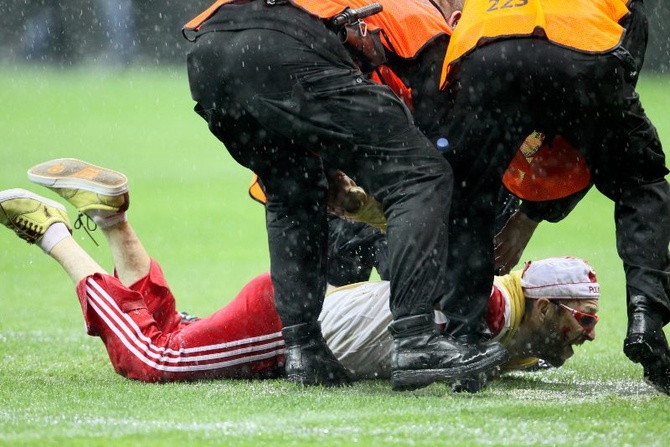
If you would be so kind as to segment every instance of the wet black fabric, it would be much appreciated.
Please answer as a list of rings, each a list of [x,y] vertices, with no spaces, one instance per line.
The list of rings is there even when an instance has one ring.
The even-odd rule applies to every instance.
[[[341,169],[383,204],[388,224],[387,232],[391,278],[391,309],[395,317],[431,312],[433,303],[446,295],[444,267],[447,253],[447,228],[452,180],[450,166],[416,127],[409,111],[389,88],[367,81],[337,38],[320,20],[290,5],[267,7],[258,1],[241,5],[223,6],[211,20],[226,20],[230,30],[220,29],[200,35],[188,55],[188,71],[192,97],[197,102],[196,110],[208,123],[211,132],[219,138],[236,161],[257,173],[265,186],[268,199],[266,209],[272,275],[278,312],[285,326],[316,320],[320,311],[326,284],[327,219],[325,206],[327,185],[323,163]]]
[[[445,136],[439,134],[439,129],[436,125],[446,112],[447,102],[446,92],[440,89],[439,81],[444,59],[450,38],[448,35],[441,35],[428,42],[413,59],[404,59],[392,54],[388,54],[388,61],[394,72],[412,92],[413,108],[412,112],[417,125],[435,145],[437,139]]]
[[[368,281],[374,267],[382,280],[389,280],[388,252],[385,235],[379,230],[364,223],[348,221],[334,216],[329,218],[328,278],[328,283],[334,286],[342,286],[359,282]]]
[[[558,222],[568,216],[569,214],[585,196],[591,190],[592,184],[584,189],[566,197],[559,199],[539,202],[523,201],[519,208],[526,216],[536,222],[540,222],[544,220],[550,222]]]
[[[373,268],[377,270],[381,280],[389,280],[388,249],[385,234],[381,231],[364,223],[345,220],[334,216],[329,216],[328,279],[328,283],[336,286],[340,286],[369,280]],[[509,219],[519,208],[520,200],[507,191],[502,187],[498,194],[497,212],[495,223],[495,233],[500,232]]]
[[[628,295],[643,294],[655,303],[665,322],[670,318],[668,295],[670,224],[670,194],[666,177],[665,157],[656,130],[645,114],[635,89],[635,67],[625,50],[603,55],[584,54],[559,47],[539,38],[523,38],[496,42],[478,49],[464,58],[456,68],[449,89],[451,100],[445,123],[451,144],[447,157],[453,168],[455,177],[450,226],[449,273],[453,292],[441,303],[450,320],[449,330],[457,335],[473,332],[481,320],[489,294],[494,270],[493,244],[494,206],[503,173],[526,136],[535,130],[551,135],[560,134],[573,144],[584,156],[590,168],[595,186],[615,203],[617,248],[624,265]]]
[[[621,20],[620,24],[626,29],[622,45],[631,55],[635,61],[637,74],[633,83],[636,84],[644,62],[648,39],[649,26],[645,6],[643,0],[631,0],[628,5],[630,13]]]

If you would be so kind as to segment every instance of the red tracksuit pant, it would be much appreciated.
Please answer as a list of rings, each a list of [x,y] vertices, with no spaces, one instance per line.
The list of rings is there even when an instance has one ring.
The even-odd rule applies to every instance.
[[[269,274],[263,274],[250,281],[228,305],[208,317],[189,323],[183,323],[175,307],[175,300],[166,283],[158,263],[152,260],[150,273],[129,287],[123,286],[117,278],[104,274],[95,274],[84,279],[76,287],[85,320],[88,334],[102,338],[115,371],[125,377],[146,382],[184,381],[220,378],[244,378],[277,377],[283,373],[284,349],[280,320],[275,309],[272,285]]]

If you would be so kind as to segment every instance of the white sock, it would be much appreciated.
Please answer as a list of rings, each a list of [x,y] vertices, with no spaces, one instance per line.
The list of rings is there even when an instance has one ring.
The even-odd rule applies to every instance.
[[[48,255],[55,245],[71,235],[65,224],[61,222],[58,222],[48,227],[43,237],[35,243]]]
[[[127,221],[127,217],[126,212],[121,212],[103,211],[97,210],[99,211],[90,211],[86,212],[87,216],[91,218],[100,229],[106,229],[117,223]]]

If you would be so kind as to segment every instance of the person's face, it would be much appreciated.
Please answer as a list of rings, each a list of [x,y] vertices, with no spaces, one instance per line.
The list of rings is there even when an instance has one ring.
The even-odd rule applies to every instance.
[[[583,344],[584,342],[594,340],[596,335],[593,319],[586,315],[580,315],[575,312],[581,312],[585,314],[596,315],[599,309],[598,300],[594,299],[586,300],[562,300],[552,301],[540,298],[535,304],[533,311],[535,319],[540,323],[532,342],[534,346],[534,355],[545,360],[556,367],[562,366],[574,353],[574,346]]]

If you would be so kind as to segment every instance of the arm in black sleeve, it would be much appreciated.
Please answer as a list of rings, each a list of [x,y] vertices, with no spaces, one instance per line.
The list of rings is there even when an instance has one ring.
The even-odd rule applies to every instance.
[[[570,213],[586,194],[590,190],[590,186],[578,192],[564,198],[550,201],[539,202],[523,201],[520,206],[520,211],[524,213],[527,217],[537,222],[546,221],[555,223],[565,218]]]

